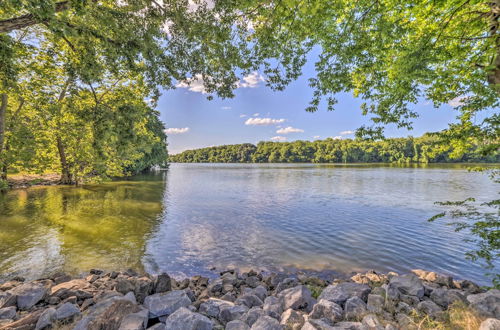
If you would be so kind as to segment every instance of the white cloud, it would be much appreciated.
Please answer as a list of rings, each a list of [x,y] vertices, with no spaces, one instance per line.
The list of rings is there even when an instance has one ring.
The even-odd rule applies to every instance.
[[[253,88],[258,87],[259,83],[265,81],[264,77],[260,74],[258,72],[254,71],[248,75],[244,77],[243,76],[243,81],[238,82],[238,87],[245,88]]]
[[[266,126],[273,125],[285,122],[285,119],[281,119],[263,118],[250,118],[245,121],[245,125],[251,125]]]
[[[318,135],[312,137],[315,139],[319,139],[321,137]]]
[[[287,138],[283,136],[275,136],[270,139],[271,140],[277,142],[283,142],[287,140]]]
[[[285,128],[281,128],[276,131],[277,134],[282,134],[297,133],[301,133],[305,131],[302,129],[296,128],[289,126]]]
[[[185,80],[186,81],[181,81],[176,84],[175,87],[180,88],[186,88],[191,91],[200,93],[207,94],[204,84],[203,78],[201,74],[198,74],[193,77]],[[265,81],[264,77],[257,72],[253,72],[243,78],[243,81],[238,81],[236,84],[237,88],[254,88],[258,87],[259,83]]]
[[[254,113],[253,116],[255,117],[257,117],[261,114],[259,113]]]
[[[168,134],[173,134],[171,135],[187,133],[189,131],[189,127],[185,127],[183,128],[169,128],[165,129],[165,133]]]
[[[221,108],[221,109],[225,110],[229,110],[233,108],[229,106],[224,106],[222,107]]]
[[[175,87],[180,88],[186,88],[191,91],[194,92],[198,92],[203,94],[207,94],[207,93],[204,87],[204,82],[201,74],[197,74],[195,77],[187,79],[186,81],[182,81],[178,83],[177,83]]]
[[[344,138],[341,136],[332,136],[334,137],[330,137],[335,140],[340,140]]]
[[[461,106],[465,104],[464,102],[466,98],[467,97],[456,97],[448,102],[448,106],[449,105],[453,107],[457,107]]]
[[[347,131],[343,131],[339,133],[341,136],[346,135],[350,135],[355,133],[354,131],[350,130],[345,130]]]
[[[248,116],[245,114],[240,114],[240,118],[244,118]]]

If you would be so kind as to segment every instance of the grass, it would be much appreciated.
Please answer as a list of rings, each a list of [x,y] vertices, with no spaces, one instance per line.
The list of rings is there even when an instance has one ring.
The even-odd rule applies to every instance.
[[[306,286],[311,292],[312,297],[315,299],[317,299],[323,290],[324,289],[323,287],[307,284]]]
[[[433,320],[427,315],[416,314],[409,315],[412,320],[413,325],[420,330],[429,330],[433,329],[438,330],[477,330],[484,319],[478,316],[478,314],[462,302],[451,304],[448,310],[444,312],[440,320]]]

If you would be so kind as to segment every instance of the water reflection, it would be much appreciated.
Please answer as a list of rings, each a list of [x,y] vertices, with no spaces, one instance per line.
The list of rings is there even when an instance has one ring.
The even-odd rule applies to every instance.
[[[70,187],[39,187],[26,190],[13,190],[0,198],[0,273],[5,277],[19,274],[30,278],[39,277],[55,270],[64,269],[71,272],[77,272],[95,267],[118,269],[132,268],[141,269],[146,240],[161,220],[163,192],[165,184],[161,178],[148,176],[131,181],[122,181],[74,188]]]

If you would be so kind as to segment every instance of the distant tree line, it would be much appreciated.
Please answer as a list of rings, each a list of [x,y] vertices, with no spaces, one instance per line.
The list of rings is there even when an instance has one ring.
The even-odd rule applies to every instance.
[[[381,162],[388,163],[426,163],[469,162],[500,162],[500,152],[496,152],[484,155],[480,146],[476,145],[465,152],[461,150],[458,154],[453,146],[439,143],[438,138],[430,134],[417,138],[410,137],[404,138],[391,138],[377,141],[344,139],[335,139],[329,138],[324,140],[284,142],[261,142],[256,145],[247,143],[243,144],[217,146],[185,151],[169,157],[170,162],[195,163],[377,163]]]

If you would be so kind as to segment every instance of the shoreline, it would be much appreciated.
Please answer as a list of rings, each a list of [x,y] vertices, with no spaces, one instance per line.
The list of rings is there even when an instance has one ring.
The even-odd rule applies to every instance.
[[[497,329],[500,324],[500,290],[487,290],[467,280],[455,280],[450,276],[419,270],[406,274],[368,272],[358,273],[348,279],[333,278],[326,280],[313,275],[297,273],[268,273],[251,271],[240,273],[234,270],[221,271],[217,277],[210,279],[201,275],[177,280],[167,274],[153,275],[132,271],[119,272],[94,269],[79,276],[57,273],[42,279],[27,281],[17,276],[0,284],[0,329],[117,329],[132,330],[151,329],[155,330],[178,329],[195,330],[226,329],[230,330],[247,329],[289,329],[293,330],[366,329],[385,330],[404,329],[459,329],[466,316],[469,329]]]

